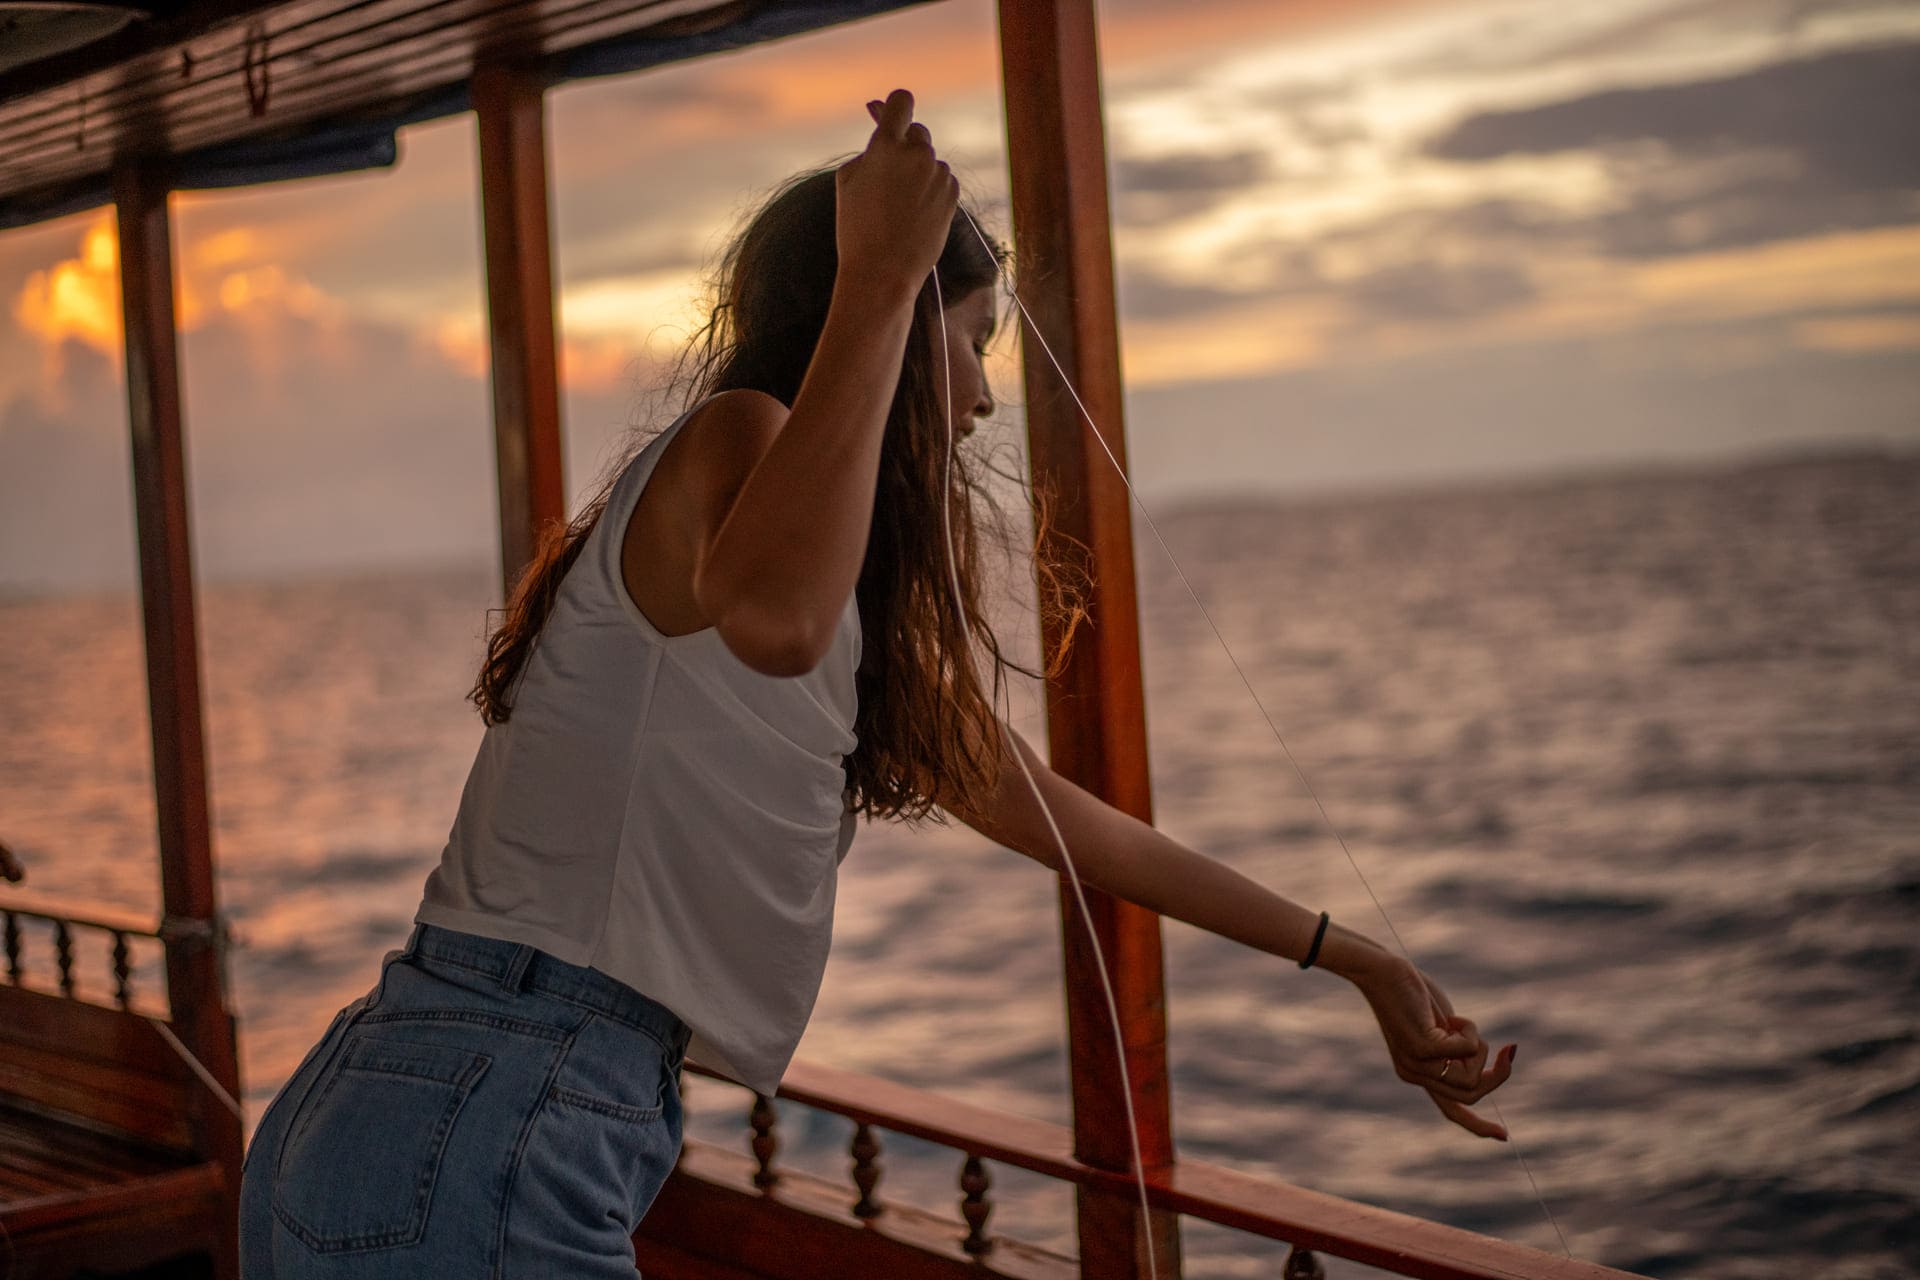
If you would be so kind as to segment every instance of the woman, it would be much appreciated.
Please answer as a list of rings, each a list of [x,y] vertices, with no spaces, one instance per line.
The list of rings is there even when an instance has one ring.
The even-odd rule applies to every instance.
[[[1011,751],[1019,750],[1085,881],[1162,913],[1352,980],[1373,1008],[1397,1071],[1473,1133],[1506,1136],[1468,1107],[1508,1077],[1514,1048],[1496,1054],[1414,967],[1122,814],[1054,774],[998,719],[968,655],[974,643],[1001,661],[978,600],[979,541],[965,460],[949,462],[947,441],[993,410],[982,363],[1000,263],[957,210],[957,187],[902,90],[868,106],[877,126],[861,156],[783,187],[726,254],[714,316],[692,351],[692,407],[634,457],[523,577],[473,692],[488,728],[406,949],[389,954],[376,987],[342,1012],[262,1117],[242,1178],[242,1267],[248,1277],[479,1275],[632,1277],[631,1235],[672,1167],[682,1134],[675,1075],[686,1053],[765,1094],[774,1092],[812,1008],[828,950],[836,872],[858,816],[920,818],[938,808],[1057,871],[1062,865],[1045,816]],[[1054,607],[1071,609],[1071,591],[1043,564]],[[953,514],[953,577],[946,562],[946,506]]]

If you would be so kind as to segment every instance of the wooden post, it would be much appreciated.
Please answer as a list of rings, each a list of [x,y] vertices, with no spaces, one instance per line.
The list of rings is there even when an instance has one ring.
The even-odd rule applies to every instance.
[[[175,333],[168,191],[162,174],[127,165],[114,172],[126,355],[126,367],[163,898],[166,969],[172,1022],[179,1039],[233,1097],[241,1096],[235,1024],[225,1002],[222,944],[212,866],[183,423]],[[223,1216],[218,1276],[236,1277],[238,1192],[243,1150],[242,1124],[218,1099],[202,1090],[194,1126],[196,1143],[227,1170],[227,1211]]]
[[[1122,467],[1125,454],[1106,166],[1093,0],[999,0],[1014,233],[1022,297]],[[1054,489],[1059,530],[1089,547],[1094,581],[1089,628],[1078,637],[1069,669],[1046,690],[1051,764],[1056,770],[1117,807],[1147,822],[1152,819],[1129,499],[1124,485],[1037,341],[1028,335],[1023,348],[1029,441],[1035,482]],[[1142,1158],[1148,1171],[1166,1170],[1173,1161],[1159,917],[1089,888],[1087,895],[1118,1005]],[[1060,885],[1076,1155],[1089,1165],[1130,1172],[1132,1155],[1110,1020],[1090,946],[1067,880]],[[1092,1280],[1145,1277],[1149,1266],[1139,1246],[1150,1233],[1161,1280],[1181,1274],[1177,1216],[1155,1211],[1144,1225],[1137,1197],[1081,1189],[1077,1193],[1082,1274]],[[1049,652],[1060,638],[1047,630]]]
[[[548,525],[565,519],[544,123],[543,84],[530,72],[495,66],[476,69],[471,83],[479,140],[503,577],[508,598]]]

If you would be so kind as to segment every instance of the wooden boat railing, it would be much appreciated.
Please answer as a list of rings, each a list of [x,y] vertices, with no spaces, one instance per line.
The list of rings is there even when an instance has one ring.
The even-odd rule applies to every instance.
[[[113,982],[111,1007],[131,1011],[134,1007],[135,939],[148,940],[157,948],[165,939],[161,926],[138,913],[91,905],[80,908],[42,895],[0,889],[0,943],[3,941],[7,983],[14,987],[24,987],[32,966],[28,941],[35,930],[23,930],[22,921],[39,921],[51,941],[55,984],[62,998],[100,1005],[83,994],[76,976],[76,934],[102,934],[108,944]],[[159,1016],[167,1016],[164,988],[159,993]]]
[[[79,1265],[110,1271],[146,1266],[184,1251],[228,1258],[224,1222],[231,1189],[223,1163],[210,1153],[209,1130],[230,1123],[183,1055],[165,984],[136,992],[134,976],[169,947],[192,950],[194,929],[111,908],[75,906],[9,888],[0,890],[0,936],[4,941],[6,978],[0,989],[0,1217],[7,1245],[5,1274],[14,1280],[68,1276]],[[105,964],[95,977],[86,961],[96,953]]]
[[[788,1259],[811,1248],[836,1262],[836,1276],[884,1275],[887,1256],[894,1247],[945,1257],[971,1274],[1053,1279],[1079,1276],[1077,1260],[990,1234],[990,1160],[1116,1197],[1137,1198],[1133,1180],[1076,1159],[1071,1128],[987,1108],[883,1079],[802,1060],[791,1064],[777,1097],[853,1121],[848,1187],[777,1167],[778,1115],[770,1098],[755,1094],[746,1118],[749,1134],[746,1154],[688,1141],[675,1177],[661,1194],[674,1227],[671,1246],[652,1241],[645,1226],[636,1241],[645,1275],[715,1275],[696,1267],[717,1261],[772,1275],[812,1274],[803,1268],[760,1271],[768,1263],[729,1228],[753,1201],[763,1224],[776,1205],[783,1220],[780,1253]],[[1166,1171],[1149,1171],[1146,1194],[1153,1207],[1292,1246],[1282,1272],[1288,1280],[1323,1276],[1320,1253],[1424,1280],[1512,1280],[1523,1277],[1563,1280],[1626,1280],[1622,1272],[1200,1161],[1178,1160]],[[946,1218],[880,1200],[882,1146],[876,1130],[900,1134],[959,1152],[959,1216]],[[682,1207],[696,1207],[715,1228],[690,1240]],[[861,1237],[873,1238],[874,1270],[861,1265]],[[688,1073],[720,1079],[713,1069],[688,1061]]]

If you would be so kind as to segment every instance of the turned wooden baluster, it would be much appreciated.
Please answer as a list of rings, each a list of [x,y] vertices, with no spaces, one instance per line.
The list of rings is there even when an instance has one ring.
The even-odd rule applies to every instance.
[[[4,912],[4,946],[8,969],[9,982],[17,986],[21,983],[22,971],[20,963],[20,931],[17,917],[12,911]]]
[[[864,1220],[874,1218],[882,1212],[882,1205],[874,1199],[873,1193],[880,1178],[880,1169],[876,1161],[881,1148],[869,1125],[858,1122],[850,1149],[854,1162],[852,1175],[861,1197],[852,1207],[853,1214]]]
[[[772,1187],[780,1177],[772,1168],[772,1162],[778,1143],[773,1131],[777,1116],[771,1098],[755,1093],[755,1101],[748,1117],[754,1134],[751,1144],[758,1167],[753,1177],[754,1185],[764,1191]]]
[[[115,1001],[122,1010],[131,1008],[131,992],[130,977],[132,973],[127,935],[122,931],[116,930],[112,931],[113,944],[112,955],[115,980]]]
[[[1283,1269],[1283,1280],[1326,1280],[1326,1275],[1323,1265],[1315,1254],[1309,1250],[1293,1247],[1290,1251]]]
[[[74,997],[74,980],[72,968],[72,942],[70,926],[65,920],[55,920],[55,941],[60,992],[65,997],[70,998]]]
[[[985,1224],[992,1208],[985,1196],[990,1182],[983,1163],[978,1156],[969,1154],[964,1163],[959,1183],[964,1195],[960,1208],[970,1230],[961,1245],[969,1254],[980,1255],[991,1251],[992,1241],[985,1233]]]

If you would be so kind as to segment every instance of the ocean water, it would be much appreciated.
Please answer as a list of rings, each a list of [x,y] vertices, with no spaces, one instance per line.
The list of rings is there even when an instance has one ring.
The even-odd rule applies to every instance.
[[[1920,1272],[1920,459],[1862,455],[1382,497],[1190,508],[1160,514],[1161,528],[1407,947],[1497,1043],[1520,1042],[1514,1080],[1496,1096],[1522,1155],[1454,1129],[1390,1071],[1362,1002],[1339,982],[1170,921],[1165,926],[1176,1135],[1182,1154],[1558,1250],[1556,1226],[1576,1256],[1665,1277],[1896,1277]],[[248,1108],[256,1116],[336,1009],[372,984],[383,952],[403,942],[422,879],[437,859],[481,726],[462,698],[477,661],[490,582],[480,570],[209,588],[201,597],[212,793],[221,892],[245,944],[231,960]],[[1069,1119],[1055,881],[1044,870],[965,831],[864,828],[843,872],[834,954],[802,1055],[1059,1123]],[[148,910],[159,900],[137,601],[110,596],[0,602],[0,837],[22,853],[33,891]],[[1187,592],[1144,534],[1139,559],[1156,821],[1166,832],[1382,939],[1388,930]],[[1071,1250],[1071,1197],[1040,1179],[992,1165],[996,1230]],[[881,1194],[953,1212],[959,1161],[953,1153],[885,1134]],[[1183,1230],[1189,1277],[1276,1275],[1284,1249],[1189,1221]],[[850,1124],[782,1104],[782,1161],[844,1179]],[[689,1083],[690,1137],[744,1147],[745,1091],[701,1078]],[[29,980],[46,982],[52,949],[29,929]],[[84,952],[82,985],[103,990],[105,963]],[[146,953],[135,980],[152,993],[158,969]],[[1042,736],[1029,696],[1015,722]]]

